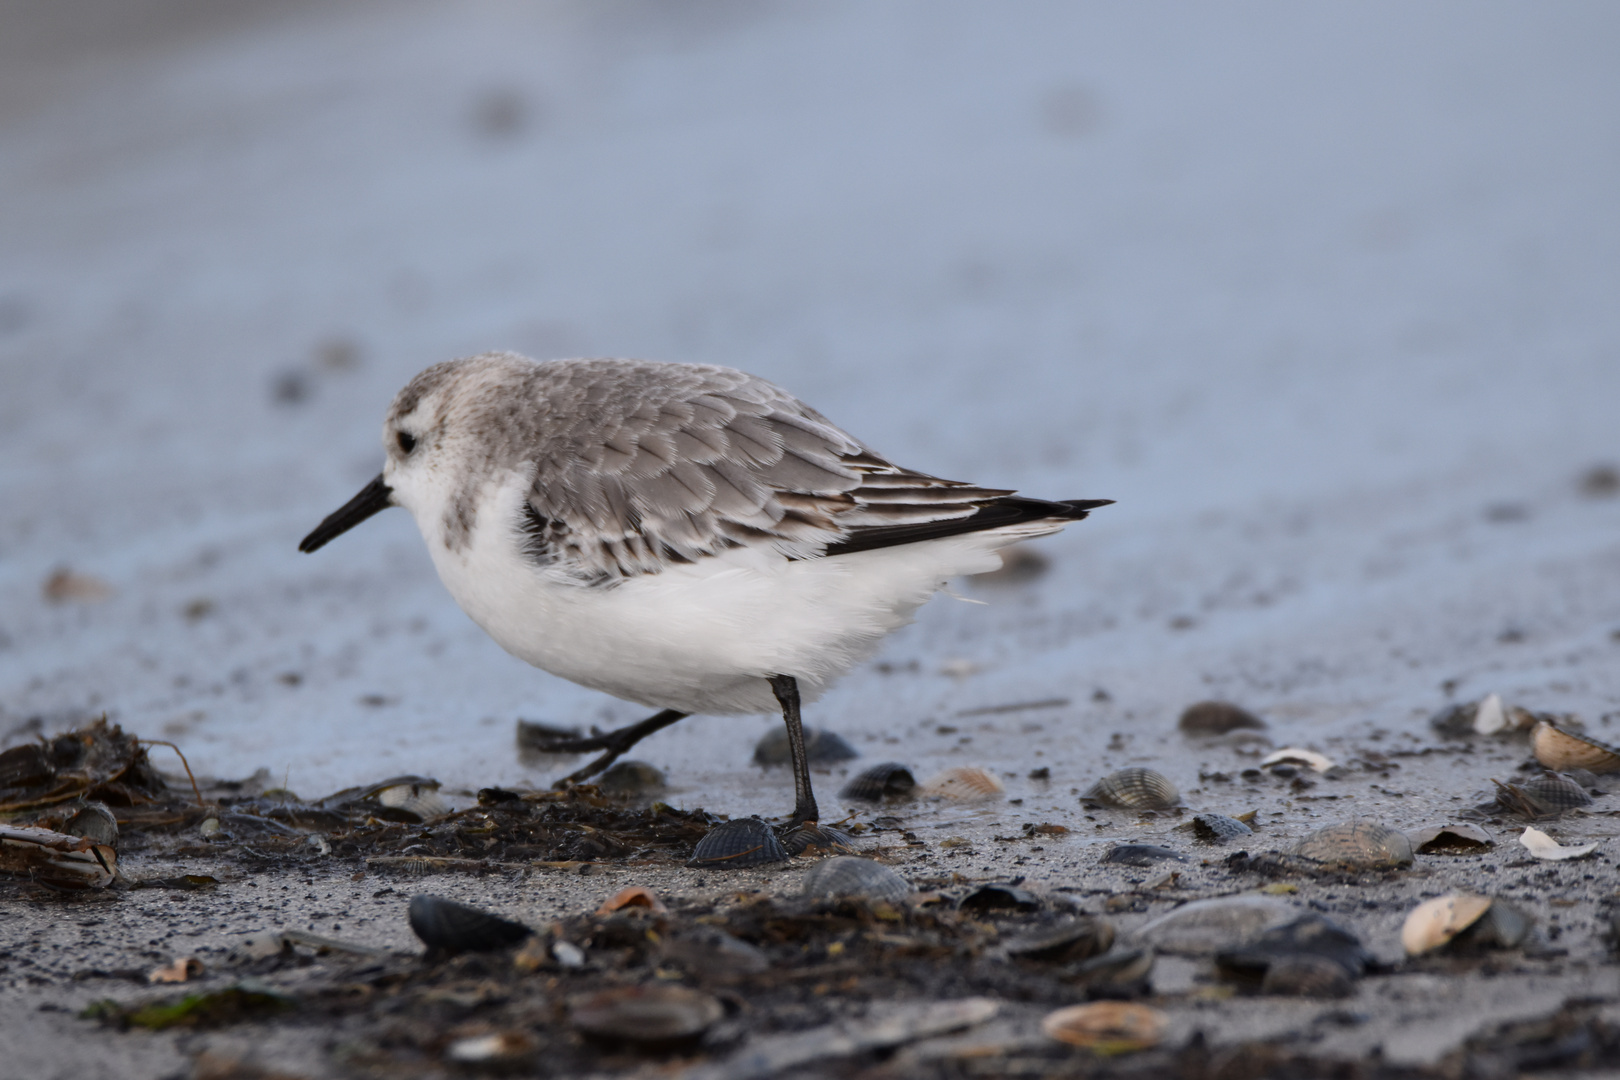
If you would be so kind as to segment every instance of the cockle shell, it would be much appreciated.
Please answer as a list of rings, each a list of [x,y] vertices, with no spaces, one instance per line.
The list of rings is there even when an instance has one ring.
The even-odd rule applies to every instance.
[[[1496,899],[1470,894],[1450,894],[1420,903],[1409,915],[1403,925],[1401,937],[1403,947],[1408,954],[1415,956],[1457,943],[1456,947],[1495,948],[1511,948],[1524,940],[1530,929],[1530,919],[1512,906]]]
[[[1595,773],[1605,773],[1620,770],[1620,750],[1594,739],[1569,731],[1543,719],[1532,730],[1530,738],[1532,753],[1543,766],[1558,771],[1579,768]]]
[[[1172,782],[1162,774],[1154,770],[1140,767],[1129,767],[1109,774],[1096,782],[1081,795],[1081,800],[1106,806],[1139,810],[1169,809],[1181,803],[1180,793]]]
[[[886,762],[871,767],[854,776],[839,792],[841,798],[876,802],[888,797],[911,795],[917,784],[914,774],[902,763]]]
[[[1235,704],[1219,701],[1201,701],[1186,708],[1180,716],[1178,726],[1183,734],[1191,736],[1208,737],[1224,735],[1235,730],[1264,730],[1267,726],[1263,720]]]
[[[1005,786],[997,777],[982,769],[974,767],[958,767],[948,769],[932,778],[920,787],[920,793],[924,795],[963,800],[986,799],[1005,793]]]
[[[853,856],[837,856],[818,863],[805,874],[802,892],[806,897],[834,897],[851,896],[895,902],[903,900],[912,893],[912,885],[891,868],[874,860]]]
[[[728,821],[716,827],[699,840],[687,865],[695,868],[738,869],[785,861],[791,856],[769,825],[758,818],[743,818]]]
[[[1315,772],[1324,773],[1333,767],[1334,763],[1331,759],[1320,753],[1306,749],[1294,747],[1288,747],[1275,751],[1266,757],[1259,763],[1262,768],[1284,763],[1305,765]]]
[[[1196,815],[1192,821],[1193,834],[1199,840],[1206,843],[1222,844],[1232,840],[1250,837],[1254,834],[1250,826],[1239,820],[1221,814],[1208,813]]]
[[[1105,919],[1088,916],[1081,916],[1028,931],[1008,941],[1004,947],[1008,955],[1019,959],[1062,962],[1086,959],[1107,952],[1115,940],[1115,928]]]
[[[1105,1053],[1128,1052],[1152,1047],[1162,1040],[1168,1026],[1168,1016],[1162,1011],[1140,1004],[1115,1002],[1099,1002],[1060,1009],[1047,1015],[1041,1022],[1041,1031],[1052,1039],[1072,1045],[1092,1048]]]
[[[1325,864],[1360,869],[1382,868],[1411,865],[1414,860],[1411,842],[1405,835],[1369,819],[1357,819],[1330,825],[1312,832],[1298,842],[1292,851],[1294,855]]]

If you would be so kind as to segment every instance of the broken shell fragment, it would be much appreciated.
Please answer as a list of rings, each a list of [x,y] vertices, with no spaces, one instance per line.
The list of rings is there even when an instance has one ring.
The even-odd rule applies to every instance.
[[[1413,956],[1443,948],[1459,951],[1478,949],[1511,948],[1521,943],[1528,934],[1531,924],[1527,915],[1501,900],[1470,894],[1450,894],[1423,902],[1409,914],[1402,927],[1401,940],[1406,953]]]
[[[1233,840],[1239,840],[1253,836],[1253,831],[1250,826],[1239,820],[1221,814],[1207,813],[1196,815],[1192,820],[1192,828],[1195,838],[1206,843],[1223,844]]]
[[[1115,928],[1105,919],[1088,916],[1081,916],[1026,932],[1008,941],[1004,947],[1008,956],[1024,960],[1051,962],[1063,962],[1083,960],[1106,953],[1115,940]]]
[[[63,826],[64,833],[88,839],[95,843],[117,848],[119,835],[117,821],[110,808],[101,802],[87,801]]]
[[[351,807],[364,807],[380,818],[414,823],[445,815],[450,809],[440,793],[438,780],[416,776],[400,776],[361,787],[345,789],[319,800],[317,805],[323,809],[341,809]]]
[[[429,947],[451,952],[495,950],[516,944],[532,932],[526,926],[447,899],[427,894],[418,894],[411,899],[408,910],[408,921],[414,933]]]
[[[853,838],[839,829],[814,823],[805,823],[795,828],[781,838],[784,847],[790,856],[808,855],[813,856],[833,854],[851,854],[857,850]]]
[[[204,969],[202,963],[194,957],[176,958],[171,964],[156,969],[149,973],[148,982],[153,984],[166,983],[183,983],[202,975]]]
[[[1565,860],[1583,857],[1590,854],[1597,849],[1599,843],[1595,842],[1582,845],[1565,846],[1560,844],[1543,831],[1527,826],[1520,838],[1520,842],[1534,858],[1545,860]]]
[[[1435,854],[1458,854],[1473,853],[1494,845],[1494,841],[1488,832],[1480,826],[1469,823],[1447,823],[1404,830],[1416,853]]]
[[[975,767],[958,767],[948,769],[933,777],[919,788],[920,795],[960,800],[984,799],[1002,795],[1006,788],[999,779],[985,770]]]
[[[768,824],[760,819],[751,817],[731,820],[718,825],[698,841],[686,866],[696,868],[739,869],[786,861],[791,856]]]
[[[1306,749],[1294,747],[1287,747],[1273,752],[1260,761],[1260,767],[1265,768],[1281,764],[1303,765],[1318,773],[1324,773],[1333,767],[1334,763],[1331,759],[1320,753]]]
[[[570,1008],[571,1021],[582,1034],[600,1040],[627,1041],[647,1046],[675,1046],[695,1040],[724,1015],[724,1007],[712,995],[678,985],[654,985],[642,987],[623,987],[606,990],[575,1001]]]
[[[1165,861],[1188,862],[1187,857],[1171,849],[1156,845],[1146,844],[1119,844],[1111,848],[1103,857],[1102,862],[1144,867]]]
[[[1041,1031],[1052,1039],[1071,1045],[1090,1048],[1105,1054],[1131,1052],[1152,1047],[1161,1041],[1168,1026],[1168,1016],[1162,1011],[1143,1005],[1110,1001],[1067,1007],[1048,1014],[1041,1022]]]
[[[1129,767],[1109,774],[1096,782],[1080,796],[1082,801],[1112,807],[1140,810],[1156,810],[1172,808],[1181,802],[1179,791],[1166,777],[1154,770],[1140,767]]]
[[[914,775],[904,764],[886,762],[871,767],[854,776],[839,792],[840,798],[876,802],[891,797],[909,796],[917,786]]]
[[[1545,719],[1541,719],[1532,730],[1530,738],[1532,751],[1538,762],[1552,770],[1561,771],[1579,768],[1595,774],[1613,772],[1620,769],[1620,750],[1601,742],[1559,727]]]
[[[1296,856],[1329,865],[1358,869],[1386,868],[1411,865],[1414,860],[1411,842],[1405,835],[1369,819],[1356,819],[1330,825],[1312,832],[1298,842],[1292,852]]]
[[[521,1030],[509,1030],[459,1039],[448,1044],[444,1053],[445,1059],[456,1064],[484,1070],[507,1072],[525,1071],[539,1053],[540,1043],[532,1034]]]
[[[663,771],[648,763],[635,760],[626,760],[615,763],[596,778],[595,783],[605,793],[630,797],[654,794],[664,791],[667,786],[667,779]]]
[[[1257,716],[1234,704],[1220,701],[1202,701],[1187,707],[1180,716],[1178,726],[1182,733],[1189,736],[1208,737],[1224,735],[1235,730],[1264,730],[1268,725]]]
[[[874,860],[852,856],[837,856],[818,863],[805,874],[802,892],[806,897],[821,898],[853,896],[896,903],[902,901],[912,893],[912,885],[891,868]]]
[[[104,888],[118,878],[117,854],[111,846],[96,843],[89,838],[65,834],[38,827],[0,825],[0,871],[29,876],[41,884],[60,889]]]
[[[843,738],[834,732],[805,726],[802,730],[807,764],[830,764],[859,757],[859,752]],[[753,759],[755,764],[764,767],[788,765],[792,762],[789,737],[785,726],[777,725],[756,743]]]
[[[659,914],[667,912],[667,907],[654,892],[642,886],[631,886],[620,891],[603,902],[596,912],[597,915],[608,915],[625,908],[636,908]]]
[[[1510,722],[1500,697],[1493,692],[1482,700],[1477,707],[1472,725],[1476,733],[1487,735],[1495,734],[1507,728]]]
[[[1299,910],[1289,903],[1268,896],[1238,895],[1190,902],[1149,922],[1137,930],[1135,937],[1166,953],[1203,954],[1247,944],[1271,928],[1291,922],[1299,916]]]

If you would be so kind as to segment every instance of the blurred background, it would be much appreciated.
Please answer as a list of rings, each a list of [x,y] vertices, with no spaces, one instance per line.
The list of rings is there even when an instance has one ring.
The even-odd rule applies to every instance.
[[[817,720],[868,741],[906,739],[914,756],[961,752],[937,721],[976,706],[1064,698],[1023,740],[1065,761],[1128,726],[1121,761],[1169,733],[1180,706],[1201,696],[1236,697],[1307,741],[1411,724],[1451,696],[1498,690],[1596,716],[1620,702],[1620,8],[1610,3],[1115,4],[468,2],[3,1],[0,19],[0,735],[12,742],[105,710],[143,735],[178,739],[202,770],[236,776],[266,765],[307,796],[392,772],[431,772],[452,783],[542,782],[512,755],[516,716],[578,724],[630,722],[640,711],[527,669],[484,638],[443,594],[407,515],[386,514],[312,558],[295,553],[298,538],[379,470],[379,423],[391,394],[428,363],[491,349],[721,363],[773,378],[897,461],[929,472],[1054,497],[1114,497],[1120,503],[1047,542],[1023,579],[966,586],[989,610],[942,600],[820,705]],[[734,734],[770,721],[693,719],[645,746],[723,810],[760,798]]]

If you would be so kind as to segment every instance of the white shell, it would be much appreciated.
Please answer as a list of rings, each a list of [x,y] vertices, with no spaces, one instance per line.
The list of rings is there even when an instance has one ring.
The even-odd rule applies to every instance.
[[[1492,693],[1483,699],[1478,706],[1473,725],[1475,731],[1480,734],[1487,735],[1495,734],[1509,727],[1510,723],[1499,695]]]
[[[1574,846],[1562,846],[1544,832],[1533,827],[1527,827],[1520,837],[1520,842],[1534,858],[1546,860],[1563,860],[1579,858],[1595,851],[1598,846],[1596,842]]]
[[[1307,749],[1292,747],[1287,747],[1274,751],[1260,762],[1260,767],[1268,767],[1275,764],[1285,763],[1305,764],[1315,772],[1322,773],[1333,767],[1334,762],[1324,755]]]
[[[1451,894],[1426,901],[1419,905],[1409,914],[1402,928],[1401,939],[1403,947],[1408,954],[1414,956],[1438,948],[1479,920],[1492,904],[1492,898],[1468,894]]]

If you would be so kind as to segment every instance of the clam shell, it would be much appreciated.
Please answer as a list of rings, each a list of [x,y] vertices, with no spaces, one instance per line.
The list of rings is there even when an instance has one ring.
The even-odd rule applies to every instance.
[[[1166,777],[1154,770],[1140,767],[1129,767],[1109,774],[1096,782],[1081,796],[1082,801],[1113,807],[1140,810],[1155,810],[1173,808],[1181,802],[1179,791]]]
[[[871,767],[854,776],[839,792],[840,798],[877,802],[889,797],[910,795],[918,785],[913,774],[903,763],[886,762]]]
[[[859,757],[858,751],[839,735],[830,731],[804,726],[803,733],[807,763],[812,764],[829,764]],[[791,765],[791,752],[786,726],[779,725],[774,727],[756,743],[753,758],[755,764],[763,767]]]
[[[1143,867],[1165,861],[1188,862],[1187,857],[1170,849],[1150,844],[1119,844],[1111,848],[1103,857],[1102,862]]]
[[[851,854],[857,850],[853,838],[839,829],[814,823],[807,823],[797,827],[782,838],[783,845],[790,856],[838,854]]]
[[[1543,766],[1558,771],[1580,768],[1596,774],[1620,771],[1620,750],[1596,740],[1561,728],[1546,720],[1540,720],[1532,730],[1530,738],[1532,753]]]
[[[633,886],[621,890],[603,902],[596,912],[597,915],[607,915],[625,908],[639,908],[656,914],[667,913],[667,907],[655,893],[645,887]]]
[[[58,889],[105,888],[118,877],[117,852],[110,845],[98,844],[87,838],[31,826],[12,826],[0,824],[0,871],[30,876],[37,882]]]
[[[1416,853],[1443,853],[1456,854],[1477,852],[1485,848],[1494,846],[1494,840],[1486,830],[1477,825],[1466,823],[1447,823],[1404,830]]]
[[[817,863],[805,875],[801,892],[807,897],[824,898],[851,896],[898,903],[913,893],[911,884],[893,869],[874,860],[852,856],[837,856]]]
[[[1206,737],[1223,735],[1235,730],[1265,730],[1268,725],[1259,717],[1232,703],[1211,700],[1195,703],[1184,710],[1178,721],[1179,729],[1184,735]]]
[[[63,833],[86,838],[95,843],[116,848],[119,836],[117,821],[112,811],[104,803],[89,801],[70,817],[63,827]]]
[[[376,793],[375,800],[383,806],[417,816],[418,820],[426,821],[449,813],[449,806],[439,793],[439,783],[434,780],[405,782],[384,788]]]
[[[1003,794],[1006,788],[998,778],[982,769],[974,767],[959,767],[948,769],[932,778],[920,787],[920,793],[924,795],[962,800],[986,799]]]
[[[1260,767],[1265,768],[1279,764],[1290,764],[1305,765],[1315,772],[1324,773],[1333,767],[1334,763],[1331,759],[1317,752],[1297,747],[1287,747],[1273,752],[1260,761]]]
[[[1511,948],[1522,942],[1529,933],[1531,922],[1523,912],[1501,900],[1470,894],[1451,894],[1423,902],[1409,914],[1403,925],[1401,937],[1403,948],[1412,956],[1447,947],[1457,952],[1475,949]]]
[[[1152,1047],[1162,1040],[1168,1026],[1168,1016],[1162,1011],[1140,1004],[1116,1002],[1099,1002],[1060,1009],[1047,1015],[1041,1022],[1041,1031],[1052,1039],[1071,1045],[1091,1048],[1107,1053],[1128,1052]]]
[[[1301,913],[1293,905],[1269,896],[1239,895],[1190,902],[1149,922],[1137,930],[1135,937],[1163,952],[1194,954],[1204,954],[1241,945],[1253,940],[1269,929],[1295,920]]]
[[[1413,864],[1412,842],[1403,834],[1369,819],[1357,819],[1327,826],[1310,833],[1296,844],[1291,853],[1297,856],[1330,865],[1361,869],[1398,867]]]
[[[959,909],[971,911],[1012,910],[1028,912],[1039,910],[1042,901],[1035,894],[1010,882],[992,882],[978,886],[962,896],[957,905]]]
[[[1260,987],[1262,994],[1326,998],[1340,998],[1349,996],[1353,991],[1353,982],[1348,972],[1338,963],[1320,956],[1300,955],[1280,959],[1267,968]]]
[[[1305,957],[1332,963],[1349,979],[1360,976],[1373,962],[1373,958],[1353,932],[1315,913],[1304,915],[1286,924],[1268,929],[1250,944],[1218,953],[1215,961],[1224,974],[1251,981],[1262,981],[1273,966]]]
[[[626,760],[615,763],[596,778],[595,783],[602,791],[611,794],[631,797],[662,792],[667,786],[667,779],[663,771],[648,763],[635,760]]]
[[[418,894],[411,899],[408,910],[408,920],[412,930],[427,946],[451,952],[494,950],[516,944],[532,932],[523,925],[444,898],[426,894]]]
[[[696,868],[739,869],[786,861],[790,856],[770,826],[759,818],[742,818],[725,822],[713,829],[697,842],[687,866]]]
[[[770,960],[762,950],[715,927],[696,926],[664,939],[660,952],[663,962],[677,964],[702,980],[724,982],[763,972],[770,968]]]
[[[1234,818],[1212,813],[1195,815],[1192,821],[1192,827],[1195,838],[1206,843],[1223,844],[1232,840],[1239,840],[1253,836],[1253,831],[1247,824]]]
[[[681,986],[656,984],[643,987],[620,987],[602,991],[571,1003],[570,1016],[574,1027],[587,1036],[601,1040],[628,1041],[644,1045],[674,1045],[695,1039],[724,1016],[724,1008],[718,1000],[709,994]]]
[[[1115,932],[1111,923],[1104,919],[1087,916],[1081,916],[1023,933],[1008,941],[1004,947],[1008,955],[1020,959],[1053,962],[1062,962],[1082,960],[1105,953],[1115,941]]]
[[[1088,992],[1096,996],[1109,996],[1126,993],[1144,986],[1151,973],[1155,958],[1153,950],[1145,948],[1116,950],[1092,957],[1076,967],[1069,978],[1088,987]]]

